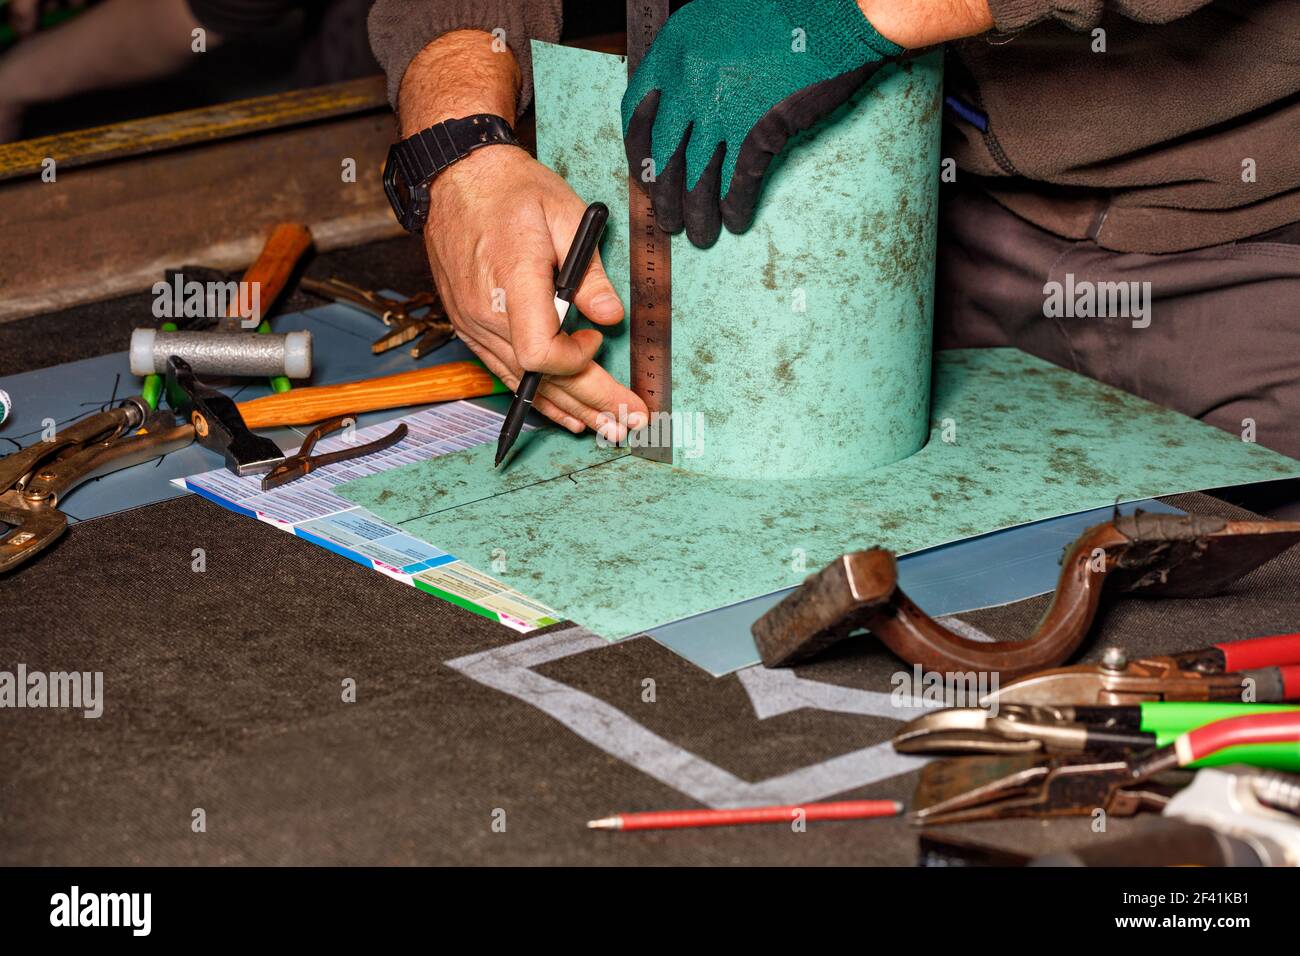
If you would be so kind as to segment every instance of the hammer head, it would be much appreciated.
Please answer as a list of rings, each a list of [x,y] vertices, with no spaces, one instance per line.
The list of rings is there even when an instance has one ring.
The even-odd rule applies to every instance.
[[[202,445],[223,455],[227,468],[234,474],[243,476],[267,472],[285,460],[285,455],[273,441],[253,433],[245,424],[234,401],[222,393],[198,381],[189,364],[178,356],[168,358],[167,395],[179,413],[194,424],[196,440]]]
[[[807,578],[802,585],[757,620],[751,629],[764,665],[770,667],[787,666],[817,653],[862,629],[866,618],[890,602],[897,588],[897,569],[893,555],[886,550],[875,548],[843,555],[821,570]]]

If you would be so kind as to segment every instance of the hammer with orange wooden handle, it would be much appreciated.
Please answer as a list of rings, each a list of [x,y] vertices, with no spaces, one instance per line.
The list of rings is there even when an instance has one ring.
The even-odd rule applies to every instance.
[[[251,429],[315,423],[335,416],[477,397],[511,391],[477,360],[452,362],[387,376],[337,384],[300,388],[287,393],[270,395],[240,403],[238,409],[246,425]]]
[[[283,222],[274,226],[257,259],[248,267],[241,280],[242,288],[258,288],[259,309],[257,333],[270,333],[270,322],[263,317],[285,288],[297,265],[312,245],[312,236],[306,225],[290,222]],[[270,385],[274,393],[286,393],[292,388],[287,376],[280,375],[270,379]],[[239,328],[241,302],[235,301],[228,310],[226,321],[232,328]],[[224,329],[228,327],[224,322],[220,327]]]

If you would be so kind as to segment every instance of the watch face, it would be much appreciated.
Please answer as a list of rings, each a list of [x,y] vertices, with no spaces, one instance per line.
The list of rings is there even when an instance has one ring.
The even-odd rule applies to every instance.
[[[429,216],[429,197],[427,183],[409,181],[397,151],[398,144],[390,149],[384,172],[384,183],[385,191],[400,224],[409,232],[419,234]]]
[[[384,172],[384,186],[386,194],[399,222],[408,232],[412,228],[409,222],[412,205],[410,198],[411,193],[410,184],[406,182],[394,148],[390,148]]]

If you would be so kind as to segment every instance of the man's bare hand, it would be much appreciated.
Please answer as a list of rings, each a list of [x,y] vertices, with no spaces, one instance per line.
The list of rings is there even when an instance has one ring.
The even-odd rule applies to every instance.
[[[430,220],[424,236],[436,286],[460,337],[508,387],[515,388],[524,370],[546,373],[535,408],[575,433],[599,426],[602,411],[617,421],[622,404],[634,428],[647,412],[645,403],[593,361],[603,338],[594,328],[557,335],[553,273],[565,256],[587,205],[558,175],[518,148],[493,147],[475,152],[443,173],[430,187]],[[574,305],[594,323],[613,325],[624,319],[624,309],[596,255],[578,291]],[[606,437],[618,442],[624,433],[607,431]]]
[[[554,305],[554,273],[565,256],[587,204],[557,175],[519,148],[502,145],[477,150],[439,175],[430,186],[430,213],[424,239],[437,289],[459,335],[493,373],[514,390],[525,370],[545,373],[534,408],[574,432],[603,427],[606,438],[621,441],[626,430],[610,421],[642,426],[648,408],[631,390],[621,385],[593,360],[604,337],[593,328],[560,335]],[[488,33],[466,30],[446,34],[427,46],[408,66],[400,91],[399,116],[404,137],[449,118],[489,112],[512,121],[521,77],[512,52]],[[625,312],[596,255],[580,287],[574,304],[593,323],[611,325],[621,321]]]

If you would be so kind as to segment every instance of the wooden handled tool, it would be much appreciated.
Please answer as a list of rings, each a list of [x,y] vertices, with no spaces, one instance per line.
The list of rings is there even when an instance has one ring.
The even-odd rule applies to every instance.
[[[257,318],[261,321],[262,317],[284,290],[298,263],[312,245],[312,235],[305,225],[285,221],[274,226],[258,257],[247,269],[243,275],[242,282],[246,284],[258,283],[261,309]],[[232,303],[227,318],[239,318],[239,303]]]
[[[271,331],[270,323],[264,317],[285,288],[297,265],[312,245],[312,235],[305,225],[284,221],[274,226],[258,257],[246,270],[241,281],[243,287],[251,287],[255,284],[259,291],[259,306],[257,332],[265,334]],[[270,378],[271,389],[277,393],[285,393],[291,390],[290,380],[284,374]],[[241,303],[237,300],[229,308],[226,319],[233,322],[239,320]]]
[[[335,416],[476,397],[510,391],[478,361],[458,361],[388,376],[332,385],[299,388],[289,393],[271,395],[241,403],[238,407],[246,425],[252,429],[315,423]]]

